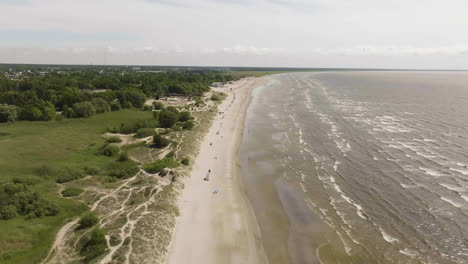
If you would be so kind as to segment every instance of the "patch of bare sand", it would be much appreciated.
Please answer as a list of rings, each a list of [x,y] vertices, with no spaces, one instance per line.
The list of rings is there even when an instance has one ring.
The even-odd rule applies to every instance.
[[[245,112],[249,102],[251,90],[262,83],[264,79],[248,78],[215,90],[224,92],[229,95],[218,108],[219,112],[203,141],[198,155],[191,172],[191,177],[185,179],[184,183],[185,187],[179,199],[180,216],[177,221],[166,264],[192,263],[267,263],[262,244],[259,230],[252,210],[242,188],[242,180],[239,175],[237,154],[243,130]],[[211,172],[209,181],[202,180],[210,168]]]

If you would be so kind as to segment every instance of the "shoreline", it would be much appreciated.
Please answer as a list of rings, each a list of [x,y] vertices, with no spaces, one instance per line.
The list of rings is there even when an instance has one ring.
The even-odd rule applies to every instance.
[[[218,107],[218,114],[214,119],[209,130],[200,144],[200,151],[195,161],[189,177],[183,180],[185,187],[179,197],[178,203],[181,215],[177,218],[176,224],[165,263],[268,263],[264,250],[260,232],[253,209],[247,196],[243,180],[240,174],[239,147],[242,141],[246,113],[251,100],[251,93],[254,88],[263,84],[265,80],[256,78],[244,78],[229,86],[213,89],[229,94]],[[202,180],[211,169],[209,181]]]

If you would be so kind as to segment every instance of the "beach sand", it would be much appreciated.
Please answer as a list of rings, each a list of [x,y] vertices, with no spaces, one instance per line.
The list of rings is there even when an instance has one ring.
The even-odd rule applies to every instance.
[[[239,175],[238,149],[241,142],[245,115],[249,102],[252,89],[262,84],[265,80],[256,78],[246,78],[226,87],[214,89],[227,93],[228,97],[217,107],[219,112],[201,144],[200,151],[195,161],[190,176],[183,180],[185,187],[179,198],[180,215],[177,220],[166,263],[170,264],[191,263],[237,263],[267,263],[258,226],[253,211],[245,194],[241,175]],[[211,168],[209,181],[203,180]]]

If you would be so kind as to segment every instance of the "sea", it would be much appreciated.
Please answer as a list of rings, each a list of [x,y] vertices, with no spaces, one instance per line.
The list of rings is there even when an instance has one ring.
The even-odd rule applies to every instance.
[[[247,193],[260,229],[264,248],[270,263],[328,263],[412,263],[457,264],[468,263],[468,72],[432,71],[334,71],[322,72],[291,73],[266,76],[267,84],[254,90],[246,117],[243,138],[239,153],[241,170]]]

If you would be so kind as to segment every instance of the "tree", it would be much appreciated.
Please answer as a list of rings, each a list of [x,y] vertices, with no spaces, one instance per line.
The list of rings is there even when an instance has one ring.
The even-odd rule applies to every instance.
[[[0,123],[9,122],[15,122],[18,118],[18,107],[11,105],[0,105]]]
[[[94,106],[96,110],[96,113],[101,113],[108,112],[111,110],[110,106],[108,102],[101,98],[93,98],[91,101],[91,102]]]
[[[121,110],[122,107],[119,101],[115,100],[116,101],[112,101],[110,105],[112,111],[116,111]]]
[[[42,116],[42,112],[37,107],[30,105],[28,105],[24,107],[20,113],[20,119],[22,120],[33,121],[40,120]]]
[[[79,103],[75,103],[73,106],[73,109],[76,115],[76,117],[89,117],[95,114],[96,112],[96,110],[93,104],[89,102],[83,102]]]
[[[65,105],[63,108],[62,113],[62,115],[66,117],[67,118],[72,118],[76,117],[76,114],[73,109]]]
[[[178,120],[178,115],[173,111],[166,109],[165,109],[161,111],[159,115],[159,121],[161,126],[165,128],[169,128],[173,126]]]
[[[49,105],[47,106],[42,107],[41,112],[41,120],[46,121],[52,120],[55,119],[56,115],[56,112],[52,105],[49,102]]]
[[[126,107],[126,108],[130,108],[130,106],[141,108],[145,102],[146,98],[145,94],[138,90],[130,89],[124,89],[126,90],[121,90],[116,93],[117,97],[122,105]]]

